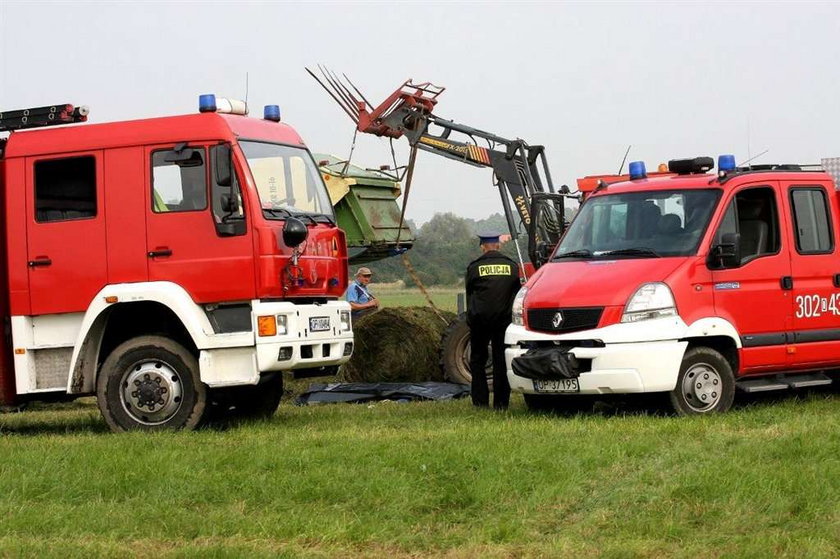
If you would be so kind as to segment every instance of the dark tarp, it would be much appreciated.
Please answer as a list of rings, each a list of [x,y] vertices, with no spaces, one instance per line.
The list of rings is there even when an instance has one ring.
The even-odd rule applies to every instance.
[[[466,385],[441,382],[420,382],[416,383],[312,383],[306,392],[302,393],[295,401],[299,405],[330,403],[362,403],[374,401],[391,400],[402,402],[426,400],[451,400],[465,397],[470,394],[470,388]]]

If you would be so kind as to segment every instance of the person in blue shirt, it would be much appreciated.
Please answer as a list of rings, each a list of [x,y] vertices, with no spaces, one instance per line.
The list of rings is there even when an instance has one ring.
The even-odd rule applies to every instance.
[[[350,303],[351,309],[351,315],[354,320],[377,309],[380,303],[369,291],[368,286],[371,281],[372,273],[370,269],[366,267],[360,267],[356,273],[355,279],[350,285],[346,294],[346,300]]]

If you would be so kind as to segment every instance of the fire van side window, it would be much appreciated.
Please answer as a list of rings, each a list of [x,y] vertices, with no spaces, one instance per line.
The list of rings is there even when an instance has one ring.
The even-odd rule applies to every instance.
[[[801,254],[824,254],[833,252],[833,242],[830,219],[825,191],[819,187],[796,187],[791,190],[790,195],[794,219],[796,244],[797,252]]]
[[[778,253],[780,249],[780,239],[778,211],[773,189],[769,187],[752,187],[739,192],[729,205],[717,232],[715,242],[720,244],[724,233],[737,233],[739,237],[740,262],[742,266],[751,260],[764,256]]]
[[[203,210],[207,208],[207,191],[206,160],[205,152],[203,148],[176,147],[175,149],[154,151],[152,155],[152,208],[155,213],[165,213]]]
[[[35,218],[38,223],[84,219],[93,217],[97,214],[96,181],[96,171],[95,158],[90,156],[37,161],[34,165],[35,200]]]

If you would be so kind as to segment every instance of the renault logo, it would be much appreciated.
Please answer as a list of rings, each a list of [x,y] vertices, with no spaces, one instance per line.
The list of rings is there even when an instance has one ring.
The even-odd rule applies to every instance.
[[[552,320],[552,324],[554,328],[558,328],[561,324],[563,322],[563,318],[562,313],[558,311],[554,315]]]

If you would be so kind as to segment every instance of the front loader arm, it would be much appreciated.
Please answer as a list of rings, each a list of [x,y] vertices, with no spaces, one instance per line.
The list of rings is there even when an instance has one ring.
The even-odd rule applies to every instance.
[[[335,74],[319,66],[323,78],[319,78],[312,70],[306,69],[354,121],[359,132],[390,138],[406,137],[412,147],[475,166],[493,168],[494,183],[499,189],[509,230],[512,237],[517,238],[521,226],[532,235],[532,199],[536,193],[555,193],[543,146],[532,146],[520,139],[512,140],[475,128],[436,116],[433,112],[439,96],[445,89],[428,83],[414,84],[412,80],[407,80],[380,105],[374,108],[347,77],[340,78]]]

